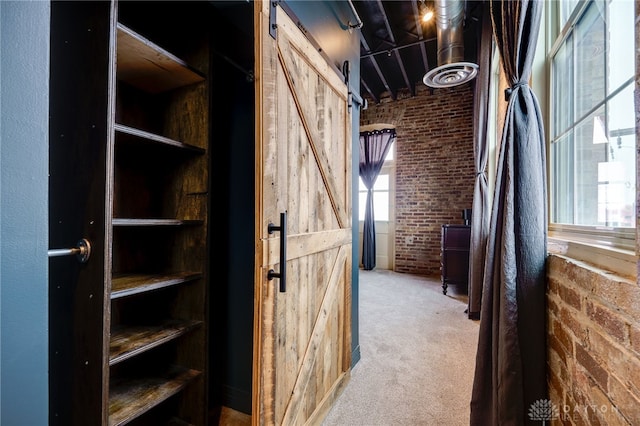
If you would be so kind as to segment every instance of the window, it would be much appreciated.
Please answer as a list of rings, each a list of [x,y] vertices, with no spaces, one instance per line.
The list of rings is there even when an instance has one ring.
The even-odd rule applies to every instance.
[[[635,242],[636,157],[635,112],[633,95],[635,70],[634,31],[634,2],[629,0],[597,0],[582,2],[571,0],[550,3],[558,5],[559,22],[565,24],[551,52],[551,80],[550,159],[551,187],[550,214],[551,230],[604,244],[633,249]]]
[[[394,143],[390,147],[386,157],[384,165],[374,184],[373,193],[374,217],[375,221],[390,221],[390,197],[392,180],[391,175],[393,169],[392,165],[394,157]],[[359,220],[364,221],[366,201],[367,189],[360,177],[359,179]]]

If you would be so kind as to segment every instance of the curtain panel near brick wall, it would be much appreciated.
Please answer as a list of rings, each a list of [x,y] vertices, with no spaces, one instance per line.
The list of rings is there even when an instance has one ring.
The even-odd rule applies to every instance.
[[[470,425],[524,424],[528,420],[551,420],[534,413],[541,403],[548,402],[546,380],[545,287],[545,272],[547,228],[546,155],[544,132],[539,103],[529,84],[544,2],[503,0],[490,2],[494,36],[510,88],[505,91],[508,104],[501,144],[489,237],[487,247],[483,286],[478,349],[471,403]]]
[[[360,127],[360,143],[359,174],[361,179],[367,190],[365,213],[363,228],[362,263],[365,270],[371,270],[375,268],[376,264],[376,249],[373,187],[381,170],[390,147],[396,139],[396,131],[394,126],[389,124],[376,124]]]

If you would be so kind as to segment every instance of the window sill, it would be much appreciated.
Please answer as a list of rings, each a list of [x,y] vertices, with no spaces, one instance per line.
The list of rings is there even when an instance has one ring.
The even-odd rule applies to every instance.
[[[605,246],[584,242],[550,236],[547,241],[548,251],[551,254],[556,254],[565,256],[580,261],[584,262],[617,275],[630,278],[637,280],[638,257],[634,251]]]

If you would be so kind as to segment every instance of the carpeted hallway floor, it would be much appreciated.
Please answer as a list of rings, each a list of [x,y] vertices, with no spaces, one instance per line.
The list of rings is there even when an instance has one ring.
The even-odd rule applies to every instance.
[[[344,391],[323,422],[323,426],[455,426],[469,425],[469,407],[479,326],[479,322],[470,320],[465,313],[467,296],[451,285],[447,295],[443,294],[440,280],[436,277],[428,278],[384,270],[360,271],[359,286],[359,333],[361,358],[351,372],[351,378]]]

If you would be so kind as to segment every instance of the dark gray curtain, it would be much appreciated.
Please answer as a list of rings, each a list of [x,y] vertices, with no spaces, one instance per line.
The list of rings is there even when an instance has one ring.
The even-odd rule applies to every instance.
[[[375,225],[373,205],[373,187],[383,165],[386,156],[391,145],[396,137],[396,132],[394,128],[386,128],[382,129],[365,130],[360,132],[360,147],[359,174],[364,184],[368,190],[367,195],[363,228],[363,245],[362,262],[364,270],[371,270],[375,268],[376,260]]]
[[[469,285],[468,294],[468,318],[473,319],[479,319],[480,315],[484,270],[486,244],[489,232],[490,218],[490,202],[488,182],[486,170],[488,159],[488,118],[489,114],[491,65],[493,50],[493,37],[488,2],[483,5],[481,33],[478,44],[478,60],[479,70],[475,83],[474,108],[474,158],[476,175],[472,208],[470,243]]]
[[[538,101],[528,85],[539,29],[543,5],[542,1],[526,1],[504,0],[491,2],[493,32],[510,88],[506,92],[508,103],[500,150],[489,237],[487,247],[477,356],[471,402],[470,425],[519,425],[531,420],[546,420],[527,416],[534,402],[547,401],[546,372],[545,316],[545,273],[547,229],[546,166],[544,132]]]

